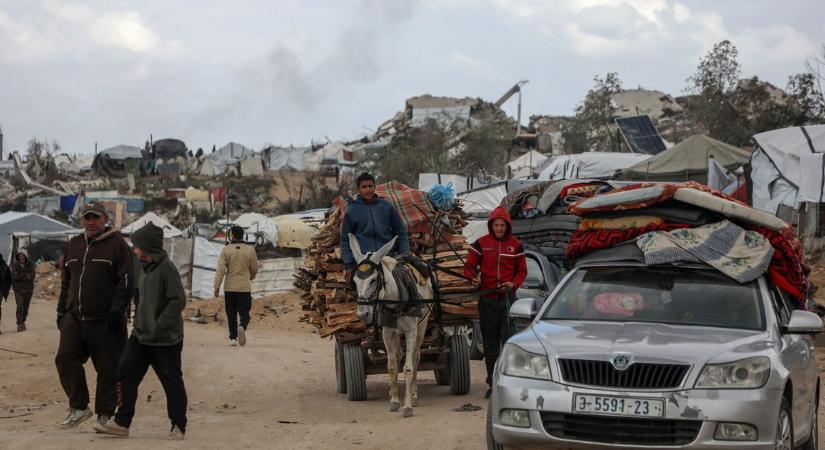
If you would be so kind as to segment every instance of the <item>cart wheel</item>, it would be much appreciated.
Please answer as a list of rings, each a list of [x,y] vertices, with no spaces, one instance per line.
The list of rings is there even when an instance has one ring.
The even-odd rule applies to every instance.
[[[450,355],[449,353],[450,392],[455,395],[465,395],[469,393],[470,387],[470,370],[468,348],[465,337],[460,335],[451,335],[449,341]]]
[[[343,346],[343,354],[347,392],[347,399],[351,401],[361,401],[366,400],[367,396],[365,364],[363,351],[359,344],[347,344]]]
[[[343,352],[343,344],[342,344],[336,340],[335,345],[335,360],[336,382],[336,393],[347,393],[347,387],[344,357]]]
[[[450,384],[450,372],[448,367],[444,369],[434,370],[436,382],[437,384],[442,386]]]

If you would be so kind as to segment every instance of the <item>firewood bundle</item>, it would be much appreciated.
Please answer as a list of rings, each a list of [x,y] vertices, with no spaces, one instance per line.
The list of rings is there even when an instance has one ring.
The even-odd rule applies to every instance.
[[[346,203],[339,198],[328,217],[325,226],[313,239],[313,244],[309,249],[304,264],[295,275],[294,286],[302,292],[302,308],[305,313],[305,320],[317,327],[322,338],[337,334],[338,341],[349,342],[361,341],[372,336],[372,330],[358,319],[356,312],[357,293],[347,285],[344,263],[341,259],[340,240],[340,228]],[[450,274],[442,270],[435,270],[441,302],[433,308],[430,318],[431,322],[438,319],[444,325],[458,325],[478,317],[476,289],[469,281],[457,275],[462,273],[468,245],[461,232],[466,222],[466,216],[458,204],[455,209],[449,212],[429,210],[431,222],[440,226],[440,232],[432,227],[429,233],[413,233],[409,235],[411,252],[435,266],[455,272]]]

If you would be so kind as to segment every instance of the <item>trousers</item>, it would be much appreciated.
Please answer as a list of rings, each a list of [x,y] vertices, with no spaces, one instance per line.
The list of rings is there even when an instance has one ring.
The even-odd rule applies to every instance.
[[[225,306],[229,331],[229,339],[237,339],[238,329],[238,319],[240,316],[240,326],[247,330],[250,322],[250,314],[252,298],[250,292],[225,292]]]

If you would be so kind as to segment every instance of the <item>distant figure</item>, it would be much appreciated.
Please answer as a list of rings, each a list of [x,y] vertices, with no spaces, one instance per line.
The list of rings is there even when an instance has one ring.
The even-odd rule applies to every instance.
[[[256,276],[259,266],[256,253],[254,248],[244,243],[244,229],[239,226],[233,226],[230,231],[231,242],[225,246],[221,252],[218,263],[214,286],[214,297],[219,297],[221,285],[226,274],[226,280],[224,286],[225,306],[229,331],[229,346],[244,346],[246,342],[246,332],[250,323],[251,297],[251,282]],[[238,316],[240,316],[240,327],[238,327]]]
[[[127,342],[117,370],[119,402],[116,414],[112,420],[94,425],[95,432],[127,438],[134,417],[139,385],[151,365],[162,386],[167,399],[167,413],[171,423],[169,439],[184,440],[187,422],[186,412],[188,400],[182,375],[181,357],[184,334],[182,314],[186,301],[185,292],[177,269],[163,248],[163,230],[150,222],[132,234],[133,250],[143,268],[138,283],[141,295],[137,305],[132,333]]]
[[[29,307],[34,289],[34,282],[36,275],[35,265],[31,262],[25,249],[20,249],[17,253],[11,265],[11,273],[12,287],[14,291],[16,304],[16,309],[17,331],[20,332],[27,330],[25,324],[28,314]]]
[[[0,306],[3,300],[7,301],[9,292],[11,287],[11,275],[9,267],[6,263],[1,253],[0,256]],[[2,316],[2,309],[0,309],[0,319]]]
[[[90,400],[84,365],[91,357],[97,376],[95,400],[95,410],[99,424],[105,424],[114,413],[117,402],[117,369],[127,337],[125,310],[132,297],[133,288],[131,284],[132,258],[128,244],[118,231],[108,226],[108,215],[104,206],[96,201],[82,207],[80,214],[84,233],[73,238],[67,244],[62,270],[61,289],[57,307],[57,326],[60,331],[60,339],[55,362],[61,384],[69,400],[70,414],[59,424],[62,429],[74,428],[93,415],[88,406]]]

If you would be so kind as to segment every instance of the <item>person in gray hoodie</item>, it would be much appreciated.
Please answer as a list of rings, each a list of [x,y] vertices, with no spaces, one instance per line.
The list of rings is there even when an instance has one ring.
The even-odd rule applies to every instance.
[[[128,340],[118,368],[118,391],[121,396],[114,418],[107,422],[93,426],[95,432],[122,437],[128,437],[135,410],[139,385],[150,366],[154,369],[167,397],[167,411],[171,422],[170,439],[183,440],[187,423],[186,412],[188,400],[182,376],[181,357],[183,342],[183,322],[181,314],[186,302],[184,290],[178,271],[163,249],[163,230],[152,223],[148,223],[131,235],[134,251],[143,266],[138,283],[140,295],[136,307],[132,332]]]

